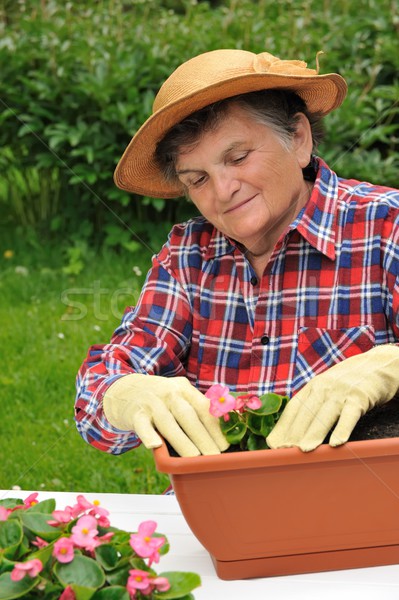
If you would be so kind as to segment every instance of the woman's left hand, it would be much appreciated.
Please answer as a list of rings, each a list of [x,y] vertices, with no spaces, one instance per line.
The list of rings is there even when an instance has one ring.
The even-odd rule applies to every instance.
[[[379,345],[360,355],[353,356],[335,365],[326,371],[316,376],[301,389],[288,403],[281,417],[266,440],[269,447],[276,448],[296,446],[305,452],[313,450],[322,443],[333,426],[336,425],[329,439],[330,446],[337,446],[347,442],[360,417],[376,405],[384,404],[392,398],[399,388],[399,347],[393,344]]]

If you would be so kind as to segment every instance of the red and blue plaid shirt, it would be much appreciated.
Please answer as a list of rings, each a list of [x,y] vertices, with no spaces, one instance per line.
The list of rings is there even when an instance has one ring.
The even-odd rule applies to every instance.
[[[204,393],[214,383],[226,384],[232,390],[261,394],[270,391],[291,396],[316,375],[348,357],[369,350],[376,344],[393,343],[399,341],[399,191],[353,180],[341,180],[320,159],[318,173],[311,199],[280,238],[260,282],[242,251],[203,218],[199,217],[174,227],[167,242],[153,261],[137,305],[126,310],[121,324],[107,345],[92,347],[79,373],[77,383],[76,418],[78,429],[84,439],[97,448],[117,454],[137,446],[141,442],[134,433],[116,430],[107,422],[102,409],[102,398],[109,386],[122,375],[135,372],[166,376],[185,376]]]

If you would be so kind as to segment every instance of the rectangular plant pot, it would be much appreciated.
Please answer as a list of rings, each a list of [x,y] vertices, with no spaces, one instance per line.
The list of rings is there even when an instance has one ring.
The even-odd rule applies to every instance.
[[[185,458],[170,456],[166,444],[154,451],[157,470],[169,475],[182,512],[191,530],[210,554],[220,579],[240,579],[343,569],[399,563],[399,438],[384,439],[350,442],[338,448],[322,445],[313,452],[305,453],[296,448],[225,453],[220,455]]]

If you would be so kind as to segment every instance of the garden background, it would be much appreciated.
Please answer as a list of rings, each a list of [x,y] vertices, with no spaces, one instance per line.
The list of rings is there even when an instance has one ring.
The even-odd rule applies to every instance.
[[[268,51],[284,59],[303,59],[314,69],[318,50],[321,73],[338,72],[348,80],[349,94],[343,106],[326,118],[326,140],[319,152],[339,174],[399,188],[399,77],[399,14],[396,0],[230,0],[211,2],[188,0],[4,0],[0,5],[0,332],[1,461],[0,488],[102,492],[159,493],[167,486],[166,477],[155,472],[151,453],[142,448],[114,458],[87,446],[74,429],[73,410],[75,376],[90,344],[106,342],[117,325],[126,304],[134,304],[153,253],[162,245],[172,222],[183,220],[193,212],[187,201],[140,198],[119,191],[112,182],[112,172],[132,134],[149,114],[156,90],[177,65],[196,54],[221,47],[237,47],[257,52]]]

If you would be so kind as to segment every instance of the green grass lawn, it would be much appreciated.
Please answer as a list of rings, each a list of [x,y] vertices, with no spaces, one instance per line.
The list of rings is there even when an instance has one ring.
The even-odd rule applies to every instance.
[[[128,493],[161,493],[168,484],[167,476],[156,473],[151,452],[142,447],[120,456],[107,455],[87,445],[76,431],[73,415],[76,373],[91,344],[106,342],[119,321],[125,306],[135,302],[146,271],[150,264],[150,251],[119,256],[109,251],[100,255],[92,255],[81,273],[75,276],[66,275],[62,269],[62,258],[56,247],[40,247],[19,242],[15,248],[9,240],[6,247],[3,237],[0,253],[0,344],[1,368],[0,372],[1,420],[0,440],[1,453],[0,488],[6,489],[19,485],[20,489]]]

